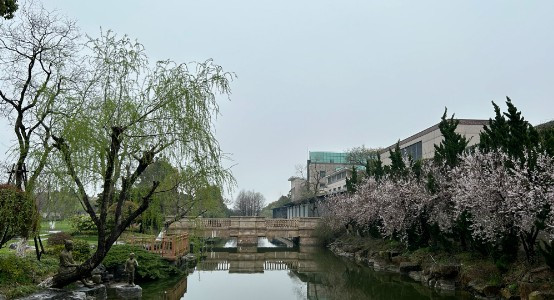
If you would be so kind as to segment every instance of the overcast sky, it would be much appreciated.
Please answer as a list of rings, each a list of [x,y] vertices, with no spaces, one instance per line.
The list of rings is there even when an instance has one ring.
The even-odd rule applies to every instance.
[[[252,189],[262,193],[270,203],[289,190],[288,177],[295,174],[295,164],[305,164],[308,151],[341,151],[364,144],[368,147],[384,147],[437,123],[446,107],[460,118],[490,118],[493,112],[490,100],[502,103],[508,95],[532,125],[554,119],[554,1],[465,0],[461,1],[398,1],[392,0],[370,1],[281,0],[277,1],[252,0],[140,1],[107,1],[43,0],[44,5],[76,20],[82,32],[98,37],[100,27],[133,37],[143,44],[151,60],[170,59],[179,62],[202,61],[209,58],[239,76],[232,84],[232,100],[221,102],[221,115],[217,122],[217,137],[224,152],[231,153],[234,176],[238,184],[232,197],[242,189]],[[14,137],[7,126],[3,125],[0,147],[1,155]]]

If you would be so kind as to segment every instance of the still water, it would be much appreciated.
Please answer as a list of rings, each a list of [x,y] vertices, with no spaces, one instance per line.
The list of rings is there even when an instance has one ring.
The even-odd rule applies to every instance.
[[[206,256],[189,275],[162,282],[143,284],[143,299],[165,299],[169,300],[188,299],[265,299],[269,300],[298,299],[373,299],[377,300],[384,299],[434,299],[438,300],[455,299],[473,299],[470,295],[464,293],[448,294],[440,294],[413,281],[409,278],[396,274],[381,272],[376,272],[371,269],[337,257],[325,249],[313,248],[295,248],[277,247],[267,241],[260,241],[257,247],[239,248],[231,241],[224,247],[208,252]]]

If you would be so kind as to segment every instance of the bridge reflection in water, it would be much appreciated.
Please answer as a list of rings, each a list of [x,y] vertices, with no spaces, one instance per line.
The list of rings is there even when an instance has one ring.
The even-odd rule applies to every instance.
[[[388,300],[422,300],[426,299],[443,300],[462,300],[474,299],[471,295],[464,293],[454,293],[440,294],[400,274],[376,272],[369,268],[341,259],[324,249],[299,247],[294,249],[256,248],[249,248],[250,252],[239,252],[239,248],[231,249],[221,249],[207,254],[206,259],[199,263],[193,273],[177,282],[172,282],[169,288],[165,288],[165,293],[149,294],[149,287],[143,286],[143,299],[165,299],[169,300],[186,299],[260,299],[268,300],[293,299],[325,300],[338,299],[342,300],[357,299]]]
[[[249,247],[225,248],[218,248],[213,251],[206,253],[206,257],[198,263],[194,271],[190,276],[197,272],[201,273],[210,272],[223,272],[231,274],[261,274],[265,272],[279,271],[292,273],[288,276],[293,276],[305,283],[305,289],[302,294],[318,291],[321,297],[322,292],[325,288],[319,285],[315,279],[319,270],[316,262],[311,255],[319,249],[312,247],[296,247],[292,248],[280,247],[255,247]],[[186,299],[188,283],[187,277],[185,277],[170,288],[165,290],[161,299],[168,300]],[[308,297],[308,299],[322,299],[318,298]]]

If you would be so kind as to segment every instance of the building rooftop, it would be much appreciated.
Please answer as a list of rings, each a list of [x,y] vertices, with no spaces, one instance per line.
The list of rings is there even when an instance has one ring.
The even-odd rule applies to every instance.
[[[439,129],[438,125],[440,124],[438,123],[434,125],[405,139],[399,141],[399,144],[402,145],[410,142],[429,133]],[[456,119],[459,121],[459,125],[489,125],[489,120],[471,119]],[[389,151],[389,149],[393,149],[396,145],[396,143],[394,143],[394,144],[388,147],[384,148],[380,151],[380,154],[382,154]]]
[[[343,164],[347,164],[347,153],[329,152],[324,152],[320,151],[314,152],[310,151],[309,154],[309,158],[310,162],[315,163],[328,163]]]

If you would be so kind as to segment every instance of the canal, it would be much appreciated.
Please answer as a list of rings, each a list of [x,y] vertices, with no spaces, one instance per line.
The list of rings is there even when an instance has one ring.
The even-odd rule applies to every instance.
[[[328,250],[317,248],[289,248],[277,245],[261,240],[257,247],[239,248],[231,241],[224,247],[214,249],[206,253],[206,257],[186,276],[165,281],[143,284],[143,299],[165,299],[169,300],[186,299],[265,299],[269,300],[296,299],[338,299],[342,300],[353,299],[438,299],[474,299],[471,295],[464,293],[440,293],[423,286],[407,277],[396,273],[377,272],[348,260],[337,257]]]

